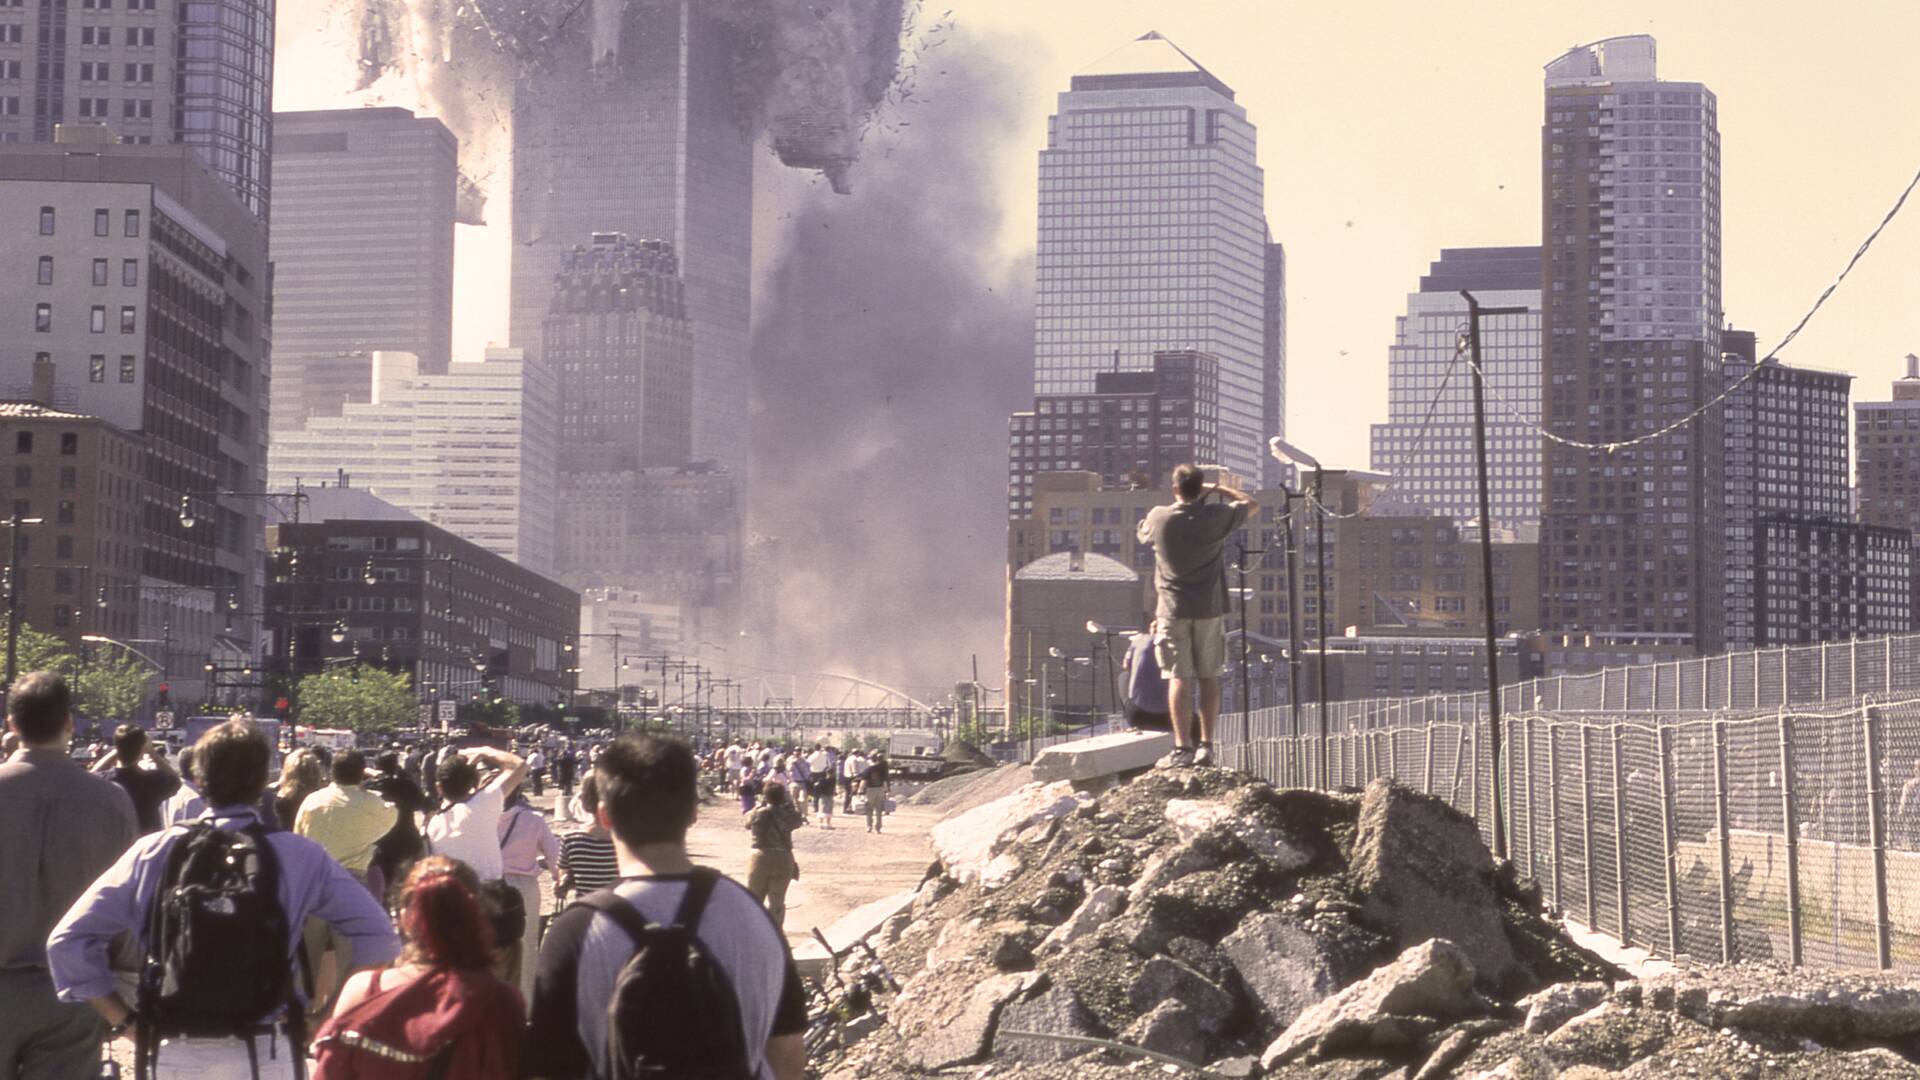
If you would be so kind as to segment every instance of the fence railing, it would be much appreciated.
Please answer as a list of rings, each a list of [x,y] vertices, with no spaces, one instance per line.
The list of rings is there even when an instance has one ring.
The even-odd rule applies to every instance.
[[[1838,967],[1920,969],[1920,693],[1909,699],[1753,710],[1527,711],[1503,718],[1499,788],[1510,856],[1519,870],[1540,883],[1547,900],[1579,922],[1660,953],[1729,961],[1760,959]],[[1495,770],[1485,714],[1458,699],[1416,708],[1364,710],[1330,729],[1323,745],[1316,728],[1295,736],[1284,708],[1250,716],[1251,741],[1241,739],[1242,716],[1222,717],[1224,761],[1277,783],[1358,787],[1379,776],[1445,799],[1478,821],[1490,842]]]

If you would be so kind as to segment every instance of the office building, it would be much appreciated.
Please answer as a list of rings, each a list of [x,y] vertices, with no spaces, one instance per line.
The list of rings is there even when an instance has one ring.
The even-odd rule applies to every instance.
[[[1284,436],[1286,432],[1286,344],[1287,323],[1285,250],[1283,244],[1270,242],[1266,245],[1263,392],[1263,431],[1270,435]],[[1273,488],[1280,486],[1287,476],[1286,467],[1269,454],[1262,458],[1262,486]]]
[[[90,416],[140,439],[140,483],[111,504],[111,513],[137,516],[140,540],[131,553],[116,541],[76,560],[100,559],[110,619],[137,610],[136,634],[196,658],[188,670],[197,675],[209,655],[250,656],[257,636],[260,553],[265,520],[292,511],[292,499],[221,495],[265,490],[268,266],[264,226],[187,147],[67,142],[0,148],[0,234],[18,262],[0,287],[0,385],[10,400],[31,400],[64,414]],[[191,677],[175,681],[174,692],[187,700],[199,689]],[[230,632],[215,606],[245,612]],[[58,540],[37,541],[53,553]]]
[[[1409,298],[1406,315],[1398,316],[1388,359],[1389,421],[1372,426],[1371,466],[1394,477],[1396,498],[1463,522],[1479,519],[1471,366],[1460,349],[1469,308],[1461,290],[1470,290],[1483,307],[1525,307],[1524,314],[1483,316],[1481,329],[1482,363],[1486,373],[1489,500],[1495,526],[1534,531],[1539,525],[1541,473],[1540,247],[1444,249]]]
[[[270,248],[275,269],[272,421],[276,434],[298,430],[313,416],[338,416],[344,403],[368,401],[374,351],[408,352],[418,356],[422,374],[444,374],[451,359],[457,140],[441,121],[395,107],[277,113],[275,117],[274,217]]]
[[[1857,483],[1859,519],[1866,524],[1892,528],[1912,534],[1920,531],[1920,358],[1911,353],[1906,356],[1906,375],[1892,384],[1890,400],[1855,402],[1855,433],[1858,456]],[[1912,605],[1914,625],[1920,625],[1920,575],[1915,575],[1915,589]]]
[[[677,467],[584,473],[566,480],[567,530],[560,538],[559,555],[563,579],[580,589],[617,588],[646,603],[677,605],[692,637],[733,636],[735,629],[743,559],[742,506],[737,484],[731,472],[708,462]]]
[[[83,0],[79,3],[16,3],[0,7],[0,143],[53,143],[61,125],[104,128],[134,144],[186,144],[262,222],[268,218],[272,107],[273,4],[267,0]]]
[[[421,702],[471,701],[484,690],[515,703],[553,707],[571,690],[567,645],[580,621],[579,594],[504,557],[354,488],[325,488],[311,491],[306,519],[271,526],[268,598],[273,646],[265,659],[266,670],[299,678],[351,660],[409,674]]]
[[[625,686],[646,685],[661,669],[648,661],[689,654],[688,628],[678,605],[649,602],[630,590],[618,588],[595,588],[582,591],[580,628],[577,643],[577,686],[582,690],[617,690]]]
[[[1547,441],[1543,459],[1542,584],[1545,629],[1613,644],[1711,655],[1724,645],[1723,435],[1720,410],[1702,408],[1721,392],[1720,152],[1715,97],[1703,84],[1658,79],[1653,38],[1639,34],[1573,48],[1545,67],[1542,423],[1555,435],[1605,450]],[[1685,425],[1656,438],[1654,433],[1685,419]]]
[[[1103,654],[1104,640],[1086,631],[1088,620],[1113,629],[1144,626],[1152,611],[1142,607],[1141,575],[1117,559],[1073,549],[1034,560],[1012,574],[1008,595],[1007,685],[1016,707],[1059,716],[1063,711],[1076,715],[1114,707],[1110,658]]]
[[[1284,314],[1274,306],[1265,279],[1271,253],[1264,217],[1263,174],[1256,161],[1255,130],[1231,88],[1158,33],[1147,33],[1074,76],[1049,123],[1048,145],[1039,155],[1039,230],[1036,260],[1035,393],[1037,397],[1090,393],[1100,372],[1146,369],[1160,350],[1196,350],[1219,360],[1221,464],[1250,479],[1264,476],[1269,415],[1283,405],[1283,353],[1270,353],[1265,330]]]
[[[682,465],[693,458],[693,344],[682,281],[672,245],[658,240],[633,241],[618,233],[595,233],[591,242],[568,251],[556,276],[542,343],[543,362],[558,378],[560,427],[557,447],[564,483],[580,473]]]
[[[591,54],[597,19],[577,18],[558,28],[544,48],[550,60],[529,70],[517,87],[513,111],[511,343],[539,360],[556,278],[569,252],[597,232],[667,240],[677,259],[693,341],[693,460],[716,461],[743,478],[747,466],[753,145],[736,110],[735,33],[694,0],[636,0],[616,7],[618,50],[609,58]]]
[[[347,404],[339,417],[314,417],[304,429],[283,435],[271,445],[271,474],[276,485],[313,484],[338,478],[537,573],[553,567],[557,492],[555,381],[545,366],[525,361],[518,349],[489,349],[483,361],[454,362],[443,375],[420,374],[417,358],[405,353],[375,353],[369,402]]]
[[[1018,518],[1031,511],[1035,476],[1048,471],[1086,470],[1097,473],[1106,486],[1167,490],[1173,469],[1184,463],[1218,461],[1219,366],[1215,357],[1195,352],[1156,352],[1151,370],[1098,372],[1092,393],[1038,396],[1032,410],[1013,414],[1009,424],[1009,515]]]
[[[1859,524],[1848,521],[1786,514],[1761,516],[1753,522],[1753,646],[1768,647],[1906,633],[1912,629],[1912,532],[1899,528]]]

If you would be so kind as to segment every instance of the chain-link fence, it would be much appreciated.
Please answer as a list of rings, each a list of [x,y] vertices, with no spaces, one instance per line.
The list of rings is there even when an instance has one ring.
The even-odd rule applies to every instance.
[[[1325,718],[1309,703],[1297,719],[1285,707],[1223,717],[1218,738],[1226,762],[1277,783],[1356,788],[1384,776],[1440,797],[1477,819],[1490,845],[1497,820],[1510,857],[1568,917],[1655,952],[1730,961],[1767,958],[1798,964],[1920,970],[1920,635],[1742,654],[1535,680],[1504,688],[1499,760],[1496,764],[1484,694],[1330,703]]]

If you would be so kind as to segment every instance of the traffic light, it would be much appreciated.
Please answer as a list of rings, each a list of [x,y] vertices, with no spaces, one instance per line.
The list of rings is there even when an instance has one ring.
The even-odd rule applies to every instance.
[[[170,684],[162,682],[157,686],[157,704],[160,709],[166,709],[170,707]]]

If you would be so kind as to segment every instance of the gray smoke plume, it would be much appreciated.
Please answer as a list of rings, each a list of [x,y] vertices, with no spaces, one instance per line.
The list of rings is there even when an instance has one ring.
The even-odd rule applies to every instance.
[[[462,172],[483,186],[510,121],[512,91],[517,75],[532,66],[581,61],[602,72],[620,63],[620,36],[630,13],[683,0],[342,0],[359,67],[357,91],[390,76],[411,84],[422,105],[445,122],[461,140]],[[768,132],[775,153],[790,166],[820,170],[842,194],[869,122],[898,80],[903,35],[911,33],[915,0],[825,0],[694,0],[697,9],[734,27],[740,39],[735,82],[740,123],[752,135]],[[574,61],[558,44],[584,32],[587,54]]]
[[[779,539],[781,667],[854,672],[899,686],[936,686],[967,678],[970,652],[991,672],[1000,669],[1006,535],[1006,428],[1008,413],[1031,402],[1031,267],[1004,276],[979,262],[1000,223],[994,155],[1021,106],[1006,42],[950,41],[943,59],[948,70],[884,156],[870,153],[863,164],[871,179],[845,199],[814,190],[791,212],[778,260],[755,304],[754,528]]]

